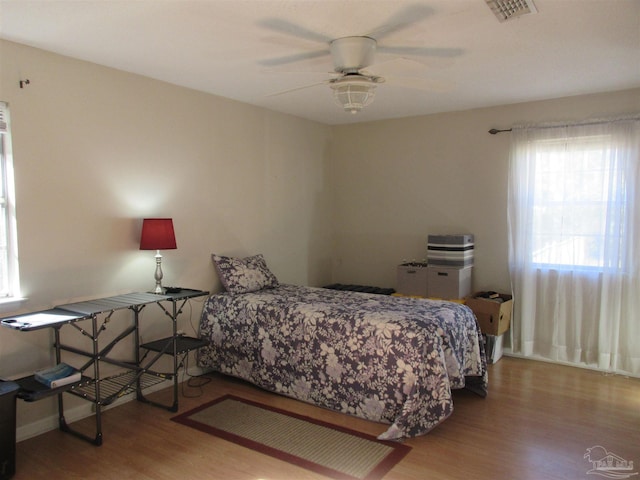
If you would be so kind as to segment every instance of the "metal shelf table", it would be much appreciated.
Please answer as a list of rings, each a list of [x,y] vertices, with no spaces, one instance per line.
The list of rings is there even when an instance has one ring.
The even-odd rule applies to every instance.
[[[155,405],[166,409],[172,412],[178,412],[178,358],[180,354],[184,354],[208,344],[208,341],[179,335],[177,328],[177,319],[182,313],[185,305],[189,299],[208,295],[208,292],[189,289],[182,289],[177,293],[165,293],[164,304],[158,301],[158,305],[172,322],[172,332],[171,336],[152,342],[139,345],[139,337],[136,335],[136,346],[137,364],[141,363],[139,355],[140,347],[155,354],[148,363],[152,366],[162,355],[171,355],[173,362],[172,372],[166,374],[168,378],[173,378],[173,404],[165,405],[147,399],[141,391],[145,388],[140,383],[139,378],[136,393],[137,400]],[[170,309],[165,307],[165,303],[171,303]]]
[[[0,325],[22,331],[30,331],[46,328],[54,328],[54,342],[56,362],[60,363],[63,351],[69,352],[88,359],[79,369],[83,375],[81,381],[53,389],[38,384],[32,375],[15,381],[21,386],[18,396],[26,401],[34,401],[53,395],[58,396],[59,428],[96,445],[101,445],[103,440],[102,427],[102,407],[129,393],[135,393],[138,400],[177,411],[178,401],[178,369],[177,356],[181,351],[177,333],[177,321],[186,302],[191,298],[208,295],[205,291],[184,289],[177,293],[160,294],[148,293],[132,293],[61,305],[49,310],[0,319]],[[163,340],[164,346],[143,365],[140,357],[139,330],[140,313],[148,304],[157,304],[172,321],[172,334]],[[91,437],[73,429],[67,423],[64,416],[63,393],[73,394],[92,402],[95,407],[95,436]],[[99,343],[100,334],[105,331],[112,316],[117,310],[129,309],[133,314],[133,323],[124,329],[112,340],[100,348]],[[141,392],[151,386],[170,379],[174,380],[174,400],[172,405],[166,406],[145,399]],[[92,345],[90,352],[62,342],[60,332],[64,325],[68,325],[90,340]],[[134,358],[129,362],[110,358],[109,353],[117,344],[133,334],[135,344]],[[156,372],[150,368],[164,354],[174,355],[173,372]],[[100,362],[122,367],[122,371],[107,377],[101,375]],[[162,302],[171,302],[168,309]],[[83,324],[90,320],[90,328]],[[194,343],[191,350],[198,347]]]

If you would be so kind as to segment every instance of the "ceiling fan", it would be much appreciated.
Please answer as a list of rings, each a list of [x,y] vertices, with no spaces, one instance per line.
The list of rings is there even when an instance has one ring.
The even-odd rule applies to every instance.
[[[376,51],[403,57],[409,56],[450,57],[460,55],[463,50],[454,48],[438,48],[407,46],[386,46],[377,44],[379,40],[425,18],[434,12],[430,7],[418,3],[403,9],[392,17],[389,21],[365,35],[347,36],[332,39],[327,36],[281,19],[267,19],[260,24],[272,30],[304,39],[322,43],[326,46],[320,50],[310,51],[261,61],[263,65],[273,67],[330,55],[333,62],[333,77],[320,82],[275,93],[269,96],[281,95],[327,83],[333,91],[334,99],[347,112],[355,114],[373,101],[377,85],[386,81],[383,77],[372,73],[371,68],[376,68]],[[413,78],[409,83],[400,77],[395,77],[392,83],[409,88],[434,89],[434,84],[422,79]]]

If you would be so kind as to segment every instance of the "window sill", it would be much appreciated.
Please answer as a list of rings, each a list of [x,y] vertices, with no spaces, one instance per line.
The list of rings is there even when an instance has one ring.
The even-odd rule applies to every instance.
[[[29,299],[25,297],[7,297],[5,298],[0,298],[0,313],[15,310],[18,306]]]

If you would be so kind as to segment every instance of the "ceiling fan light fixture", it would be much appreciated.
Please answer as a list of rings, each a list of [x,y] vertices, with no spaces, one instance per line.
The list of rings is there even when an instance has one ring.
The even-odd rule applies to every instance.
[[[375,90],[376,86],[375,82],[366,78],[351,79],[347,77],[333,81],[330,85],[333,90],[334,101],[347,112],[354,114],[358,113],[364,107],[372,103],[375,96]]]

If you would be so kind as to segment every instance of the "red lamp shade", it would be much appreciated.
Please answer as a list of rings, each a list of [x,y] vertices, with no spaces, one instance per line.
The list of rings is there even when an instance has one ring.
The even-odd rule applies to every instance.
[[[143,222],[140,243],[140,250],[164,250],[177,248],[173,225],[171,218],[155,218],[153,219],[144,219]]]

